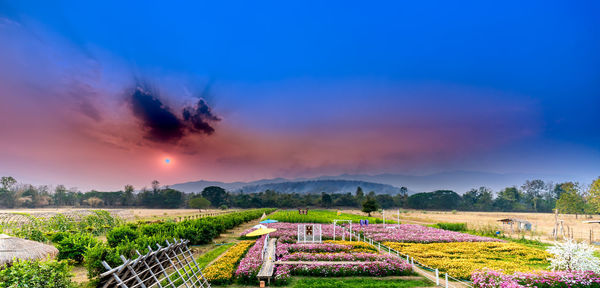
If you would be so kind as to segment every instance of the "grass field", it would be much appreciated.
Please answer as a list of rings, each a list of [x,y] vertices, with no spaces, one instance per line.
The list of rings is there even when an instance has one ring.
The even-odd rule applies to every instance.
[[[211,250],[210,250],[196,259],[196,261],[200,269],[204,269],[207,265],[226,251],[234,244],[232,243],[228,243],[226,244],[220,245]]]
[[[337,219],[342,220],[351,220],[355,223],[359,223],[361,219],[363,220],[368,219],[370,223],[374,224],[377,223],[382,223],[382,219],[374,217],[370,217],[353,214],[343,213],[342,212],[339,216],[335,210],[309,210],[307,215],[303,215],[299,214],[297,210],[280,210],[269,216],[269,219],[277,220],[281,222],[298,223],[324,223],[331,224],[333,220]]]
[[[420,287],[425,287],[434,286],[432,282],[424,279],[407,280],[397,279],[359,278],[346,277],[344,278],[302,278],[297,281],[290,287],[297,288],[311,287],[312,288],[397,288]]]

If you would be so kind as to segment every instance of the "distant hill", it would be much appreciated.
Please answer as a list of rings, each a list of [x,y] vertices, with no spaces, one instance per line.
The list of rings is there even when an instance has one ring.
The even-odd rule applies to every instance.
[[[294,181],[278,178],[279,179],[263,180],[245,183],[243,182],[235,182],[229,183],[210,181],[199,181],[170,185],[171,188],[190,193],[202,191],[205,187],[212,186],[219,186],[231,192],[254,193],[263,192],[268,189],[283,193],[298,193],[303,194],[327,192],[328,193],[355,193],[358,186],[362,187],[363,191],[366,193],[373,191],[379,194],[397,194],[401,192],[400,188],[390,185],[363,181],[349,180],[320,180]]]
[[[581,177],[562,175],[518,174],[504,174],[470,171],[454,171],[420,176],[396,174],[378,174],[374,175],[360,174],[344,174],[336,176],[323,176],[312,178],[287,179],[283,178],[266,179],[250,182],[228,182],[207,181],[203,180],[170,185],[172,188],[189,193],[194,192],[200,192],[207,186],[219,186],[229,191],[260,192],[269,189],[281,192],[318,193],[325,191],[330,193],[355,192],[357,186],[361,186],[366,193],[372,190],[378,193],[397,193],[400,187],[407,187],[409,194],[420,192],[429,192],[437,190],[453,190],[461,195],[471,189],[486,186],[497,192],[506,187],[522,185],[526,180],[539,179],[556,182],[567,181],[578,181],[582,183],[589,183],[594,179],[580,179]]]
[[[385,184],[351,180],[309,180],[311,181],[288,182],[262,184],[258,185],[247,185],[238,190],[239,192],[248,193],[253,193],[262,192],[268,189],[284,193],[292,193],[309,194],[325,192],[330,193],[355,193],[358,186],[360,186],[366,194],[367,192],[373,191],[377,194],[396,194],[401,193],[400,188]]]

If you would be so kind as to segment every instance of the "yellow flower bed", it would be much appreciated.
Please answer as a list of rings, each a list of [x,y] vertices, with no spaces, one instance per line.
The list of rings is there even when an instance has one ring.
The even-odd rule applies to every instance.
[[[353,246],[352,250],[348,252],[357,252],[355,253],[362,252],[370,252],[372,253],[377,251],[377,248],[369,243],[357,241],[341,241],[327,240],[322,242],[327,243],[342,245],[348,245]]]
[[[420,243],[408,243],[384,242],[385,245],[401,252],[409,255],[419,262],[429,267],[436,268],[454,277],[468,279],[473,271],[485,268],[496,270],[503,269],[506,273],[523,272],[542,269],[547,267],[549,263],[547,260],[551,255],[547,252],[537,249],[514,243],[488,242],[467,242],[433,243],[424,244]]]
[[[229,283],[233,277],[236,270],[236,266],[247,251],[257,241],[250,240],[242,241],[229,249],[217,260],[211,265],[206,268],[202,272],[207,279],[212,283],[217,284],[225,283]]]

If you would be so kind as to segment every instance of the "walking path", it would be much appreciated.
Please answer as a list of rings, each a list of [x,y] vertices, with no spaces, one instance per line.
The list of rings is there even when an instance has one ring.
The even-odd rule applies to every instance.
[[[264,261],[258,274],[259,281],[266,279],[269,284],[270,280],[273,275],[274,271],[276,244],[277,238],[273,238],[269,240],[267,248],[267,252],[263,261]]]

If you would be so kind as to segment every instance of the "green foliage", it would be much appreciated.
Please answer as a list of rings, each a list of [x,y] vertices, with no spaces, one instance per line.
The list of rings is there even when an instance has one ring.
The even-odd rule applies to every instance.
[[[68,288],[75,287],[74,283],[70,281],[70,268],[66,262],[62,261],[15,261],[11,266],[0,268],[0,288],[18,288],[22,287],[27,288]]]
[[[195,197],[191,199],[188,201],[188,205],[190,208],[197,209],[204,209],[208,208],[211,204],[210,201],[203,197],[199,196],[200,197]]]
[[[378,210],[378,205],[374,198],[368,197],[367,196],[367,200],[365,200],[362,204],[362,212],[367,213],[370,217],[370,213]]]
[[[140,232],[128,225],[124,225],[122,226],[116,227],[107,233],[107,242],[111,247],[115,247],[123,242],[134,241],[140,236]]]
[[[446,190],[438,190],[438,191],[426,193],[419,193],[409,196],[407,202],[409,208],[418,209],[446,210],[450,210],[458,208],[461,202],[461,196],[456,193],[452,191]]]
[[[567,182],[560,185],[563,192],[558,200],[556,204],[556,208],[562,213],[575,214],[583,214],[585,206],[585,202],[583,197],[580,193],[580,188],[578,183]]]
[[[93,210],[93,214],[85,216],[81,221],[77,224],[80,231],[87,231],[95,235],[101,235],[105,233],[105,232],[122,223],[122,220],[118,218],[112,217],[108,211],[102,210]]]
[[[399,280],[401,279],[392,280],[373,278],[355,278],[351,277],[335,278],[324,278],[321,277],[317,278],[303,278],[297,281],[292,287],[297,288],[303,287],[320,288],[364,288],[397,288],[420,287],[434,287],[433,283],[425,279],[419,280]]]
[[[94,246],[98,244],[99,242],[93,235],[89,234],[69,234],[57,243],[57,248],[59,251],[58,260],[71,260],[76,263],[82,263],[84,259],[84,255],[89,248]]]
[[[216,186],[211,186],[204,188],[202,192],[202,197],[203,197],[212,203],[213,206],[218,207],[227,204],[228,196],[228,195],[227,191],[220,187]]]
[[[344,220],[351,220],[355,223],[357,223],[362,219],[368,219],[370,223],[383,223],[381,219],[372,217],[368,217],[352,214],[342,213],[339,215],[337,215],[336,211],[326,210],[309,210],[307,215],[299,214],[297,210],[279,210],[268,217],[271,219],[280,221],[284,222],[295,223],[326,223],[330,224],[333,220],[337,219]],[[395,223],[395,221],[386,220],[386,223]]]
[[[48,230],[50,230],[56,232],[65,232],[67,231],[76,229],[76,223],[63,214],[60,214],[60,213],[53,216],[47,220],[48,222],[47,226]]]
[[[453,231],[462,232],[467,231],[467,227],[466,223],[454,223],[442,222],[434,225],[435,229],[436,228]]]

